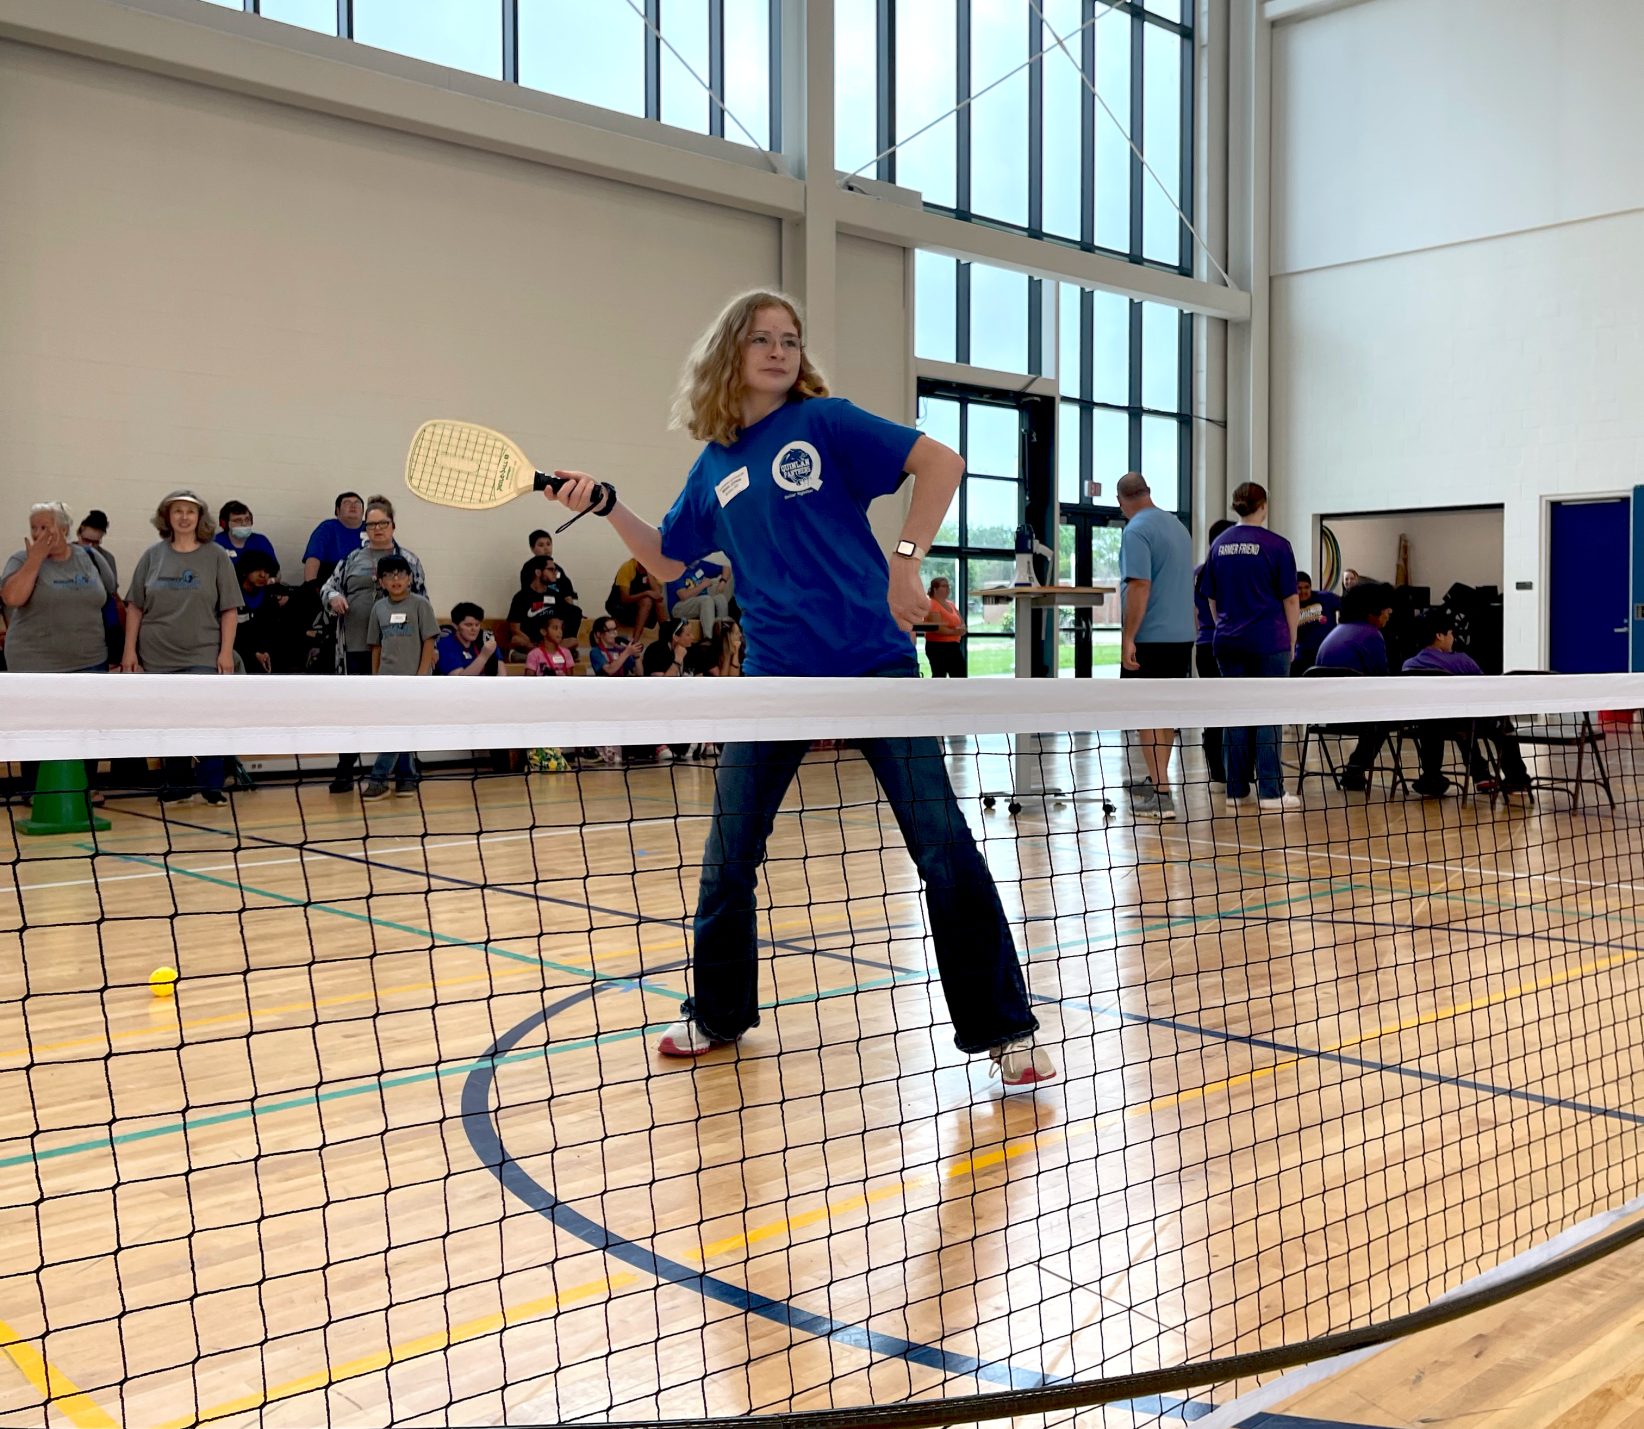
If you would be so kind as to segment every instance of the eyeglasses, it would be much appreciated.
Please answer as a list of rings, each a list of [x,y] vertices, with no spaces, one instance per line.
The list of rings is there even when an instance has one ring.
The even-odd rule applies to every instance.
[[[379,520],[375,521],[367,521],[363,523],[367,530],[378,530],[391,528],[393,523],[389,520]]]
[[[746,346],[756,350],[768,350],[778,343],[769,333],[757,332],[746,337]],[[797,335],[785,334],[778,340],[783,353],[799,353],[803,351],[803,343]]]

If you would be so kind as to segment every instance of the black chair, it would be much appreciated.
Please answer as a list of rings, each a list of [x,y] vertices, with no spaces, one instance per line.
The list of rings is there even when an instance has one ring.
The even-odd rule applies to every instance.
[[[1303,793],[1306,777],[1330,778],[1338,788],[1342,788],[1342,774],[1348,765],[1340,756],[1339,741],[1349,738],[1358,739],[1359,726],[1348,724],[1309,723],[1305,726],[1296,786],[1298,794]],[[1389,740],[1383,747],[1393,749],[1392,763],[1384,763],[1379,755],[1375,763],[1367,770],[1363,793],[1368,802],[1376,773],[1388,775],[1388,792],[1408,792],[1408,782],[1404,774],[1399,750]],[[1350,669],[1313,665],[1301,674],[1302,679],[1361,679],[1360,672]],[[1316,742],[1325,767],[1314,771],[1309,770],[1309,751]],[[1332,758],[1327,740],[1338,741],[1336,755]]]
[[[1546,716],[1550,720],[1560,722],[1544,731],[1526,731],[1515,728],[1515,734],[1520,746],[1537,746],[1549,748],[1574,748],[1576,752],[1574,774],[1567,777],[1531,772],[1532,787],[1563,794],[1572,800],[1572,810],[1581,807],[1583,786],[1590,783],[1602,789],[1611,808],[1616,807],[1614,793],[1601,745],[1605,738],[1604,731],[1594,725],[1590,712],[1584,711],[1578,715],[1560,714]],[[1510,676],[1559,674],[1549,670],[1515,670],[1506,673]],[[1589,772],[1589,755],[1592,769],[1597,773]]]
[[[1498,756],[1486,733],[1481,733],[1475,719],[1445,719],[1433,720],[1413,718],[1399,722],[1390,736],[1396,762],[1402,767],[1407,746],[1412,743],[1418,744],[1431,732],[1428,727],[1436,723],[1444,725],[1443,738],[1446,745],[1454,743],[1460,754],[1459,767],[1442,762],[1438,772],[1458,788],[1463,802],[1473,793],[1473,769],[1481,760],[1485,767],[1488,786],[1484,791],[1493,805],[1501,790],[1501,774]],[[1417,669],[1403,672],[1400,678],[1451,678],[1445,671]]]

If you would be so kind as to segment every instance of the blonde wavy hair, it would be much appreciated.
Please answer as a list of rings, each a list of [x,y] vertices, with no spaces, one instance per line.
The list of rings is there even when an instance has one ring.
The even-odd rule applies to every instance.
[[[672,427],[686,430],[697,440],[730,445],[740,433],[744,342],[760,309],[782,307],[791,315],[803,343],[804,323],[795,301],[780,292],[755,290],[733,299],[698,341],[686,361],[672,408]],[[802,349],[798,374],[790,395],[805,399],[828,396],[827,382]]]

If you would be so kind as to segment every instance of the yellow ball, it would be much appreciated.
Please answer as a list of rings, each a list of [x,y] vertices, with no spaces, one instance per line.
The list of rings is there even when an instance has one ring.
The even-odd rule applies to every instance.
[[[149,978],[149,983],[154,996],[167,999],[173,995],[178,976],[177,969],[167,966],[163,966],[153,971]]]

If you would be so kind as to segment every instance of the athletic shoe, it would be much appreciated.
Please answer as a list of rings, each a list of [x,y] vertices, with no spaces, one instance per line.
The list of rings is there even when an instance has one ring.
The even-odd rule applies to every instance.
[[[1342,771],[1339,781],[1340,788],[1347,792],[1368,792],[1368,776],[1365,770],[1348,767]]]
[[[394,790],[395,797],[408,798],[416,798],[418,791],[418,786],[415,782],[401,781],[396,783]]]
[[[1174,803],[1173,796],[1170,792],[1160,792],[1155,795],[1156,803],[1155,813],[1161,821],[1175,821],[1177,817],[1177,811]]]
[[[378,800],[388,796],[390,792],[388,784],[372,781],[366,783],[361,794],[362,799],[368,801]]]
[[[1160,811],[1159,796],[1152,784],[1133,788],[1130,795],[1130,805],[1133,814],[1139,817],[1157,817]]]
[[[1443,796],[1452,785],[1447,777],[1440,775],[1431,779],[1425,778],[1419,778],[1411,784],[1411,788],[1419,795],[1426,798],[1438,798]]]
[[[682,1019],[666,1029],[656,1044],[656,1049],[661,1055],[679,1058],[693,1058],[702,1056],[720,1047],[732,1044],[713,1039],[701,1030],[692,1019]]]
[[[1054,1079],[1058,1075],[1055,1065],[1046,1050],[1035,1047],[1032,1034],[995,1047],[990,1050],[991,1063],[990,1076],[998,1076],[1005,1088],[1031,1086]]]
[[[1262,811],[1283,811],[1299,809],[1303,807],[1303,801],[1299,795],[1292,793],[1286,793],[1272,798],[1262,798],[1258,800],[1258,808]]]
[[[196,796],[193,792],[183,791],[165,792],[160,794],[159,800],[162,805],[177,806],[195,803]]]
[[[201,797],[207,805],[222,806],[228,802],[226,794],[219,790],[207,790],[202,792]]]
[[[1121,786],[1125,791],[1134,792],[1153,789],[1153,782],[1150,775],[1145,775],[1140,778],[1126,778]]]
[[[338,774],[331,779],[328,788],[331,794],[346,794],[351,792],[354,786],[354,780],[352,774]]]
[[[1252,795],[1248,793],[1241,795],[1228,795],[1226,799],[1226,808],[1228,812],[1238,812],[1241,806],[1247,804],[1251,801]]]

